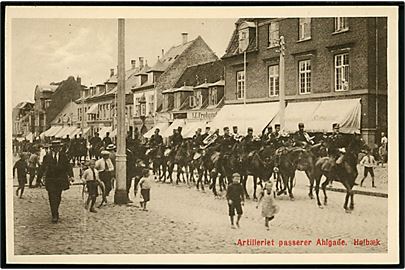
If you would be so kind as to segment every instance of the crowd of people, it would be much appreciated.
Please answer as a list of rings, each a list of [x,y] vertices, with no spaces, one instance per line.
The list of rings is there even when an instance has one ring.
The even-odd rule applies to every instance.
[[[277,171],[279,157],[284,153],[286,148],[291,147],[311,148],[315,145],[326,143],[326,155],[334,158],[336,165],[340,163],[347,144],[346,136],[341,133],[339,124],[335,123],[331,134],[322,133],[308,134],[303,123],[299,123],[297,131],[292,134],[283,133],[280,129],[280,125],[270,126],[265,129],[260,136],[255,136],[253,128],[248,128],[246,136],[240,136],[237,126],[232,127],[232,134],[229,127],[224,127],[222,136],[217,128],[213,133],[208,126],[203,134],[199,127],[192,138],[182,138],[182,128],[173,129],[173,133],[166,142],[160,134],[160,130],[156,128],[150,139],[141,140],[128,135],[126,140],[127,150],[127,183],[127,190],[129,203],[129,190],[135,178],[135,190],[141,199],[142,210],[147,210],[146,206],[150,198],[150,190],[151,186],[149,168],[149,163],[153,163],[153,174],[160,179],[161,174],[154,169],[157,158],[156,149],[161,148],[165,150],[161,158],[166,157],[166,164],[160,165],[170,167],[170,162],[178,165],[177,174],[181,171],[180,164],[177,160],[177,154],[185,144],[192,150],[187,158],[191,165],[195,160],[204,160],[210,149],[216,149],[218,156],[209,156],[213,165],[210,172],[207,166],[200,165],[204,170],[197,170],[200,180],[205,172],[205,178],[216,170],[224,176],[229,178],[230,184],[226,189],[226,194],[229,210],[230,221],[233,228],[238,227],[242,212],[243,201],[247,194],[246,187],[242,185],[244,175],[235,169],[228,175],[226,171],[220,171],[225,165],[230,154],[240,145],[243,150],[240,160],[244,164],[250,161],[255,153],[267,146],[274,148],[274,170],[270,174]],[[96,133],[88,141],[82,134],[76,135],[72,139],[67,136],[61,140],[54,138],[48,138],[42,141],[37,138],[32,142],[13,140],[13,151],[20,156],[13,169],[13,177],[17,171],[18,187],[15,194],[22,198],[27,180],[29,188],[45,186],[48,193],[52,218],[52,222],[57,223],[59,219],[59,206],[63,190],[67,190],[73,179],[73,166],[80,166],[80,177],[87,188],[88,197],[85,204],[87,210],[95,214],[96,199],[101,193],[102,199],[101,205],[107,202],[107,198],[114,187],[115,167],[115,146],[108,132],[103,139]],[[375,187],[373,167],[378,163],[383,164],[387,162],[388,140],[384,133],[381,133],[381,145],[367,148],[367,153],[361,160],[360,164],[364,166],[364,177],[361,181],[361,186],[369,173],[372,178],[372,186]],[[265,180],[264,186],[259,196],[258,202],[262,204],[262,214],[265,219],[266,228],[278,210],[271,196],[274,190],[273,182]],[[210,185],[215,191],[215,182]],[[234,223],[235,210],[237,215],[237,219]]]

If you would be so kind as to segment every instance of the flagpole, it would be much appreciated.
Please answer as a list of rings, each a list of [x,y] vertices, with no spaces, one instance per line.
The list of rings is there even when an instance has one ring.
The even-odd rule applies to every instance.
[[[284,131],[285,127],[285,81],[284,77],[285,69],[285,47],[284,36],[280,36],[280,48],[279,69],[279,73],[280,71],[279,80],[279,87],[280,85],[279,92],[279,102],[280,108],[279,112],[280,130]]]

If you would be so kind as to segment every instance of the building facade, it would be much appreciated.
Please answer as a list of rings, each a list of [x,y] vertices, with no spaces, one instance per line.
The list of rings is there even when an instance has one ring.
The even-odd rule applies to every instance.
[[[20,136],[25,136],[32,132],[33,132],[33,126],[34,120],[35,122],[33,111],[34,113],[34,103],[28,102],[20,102],[20,103],[16,105],[13,109],[12,113],[13,127],[12,133],[13,137]]]
[[[236,22],[233,34],[225,54],[222,58],[225,65],[225,104],[233,104],[271,102],[278,102],[279,98],[280,76],[280,37],[284,37],[285,51],[284,60],[285,68],[284,73],[285,97],[288,107],[291,103],[333,100],[348,100],[359,99],[361,104],[360,123],[361,132],[368,143],[372,144],[379,139],[377,134],[387,129],[387,22],[385,18],[360,17],[356,18],[338,17],[331,18],[241,19]],[[343,108],[335,108],[337,114]]]
[[[187,33],[182,33],[182,43],[169,49],[165,54],[162,50],[162,55],[152,67],[143,74],[141,74],[137,85],[133,86],[135,112],[134,113],[134,124],[141,134],[145,134],[150,129],[157,124],[168,124],[173,120],[172,115],[163,109],[163,92],[174,88],[179,79],[188,66],[204,63],[217,60],[218,58],[212,50],[200,36],[189,42]]]

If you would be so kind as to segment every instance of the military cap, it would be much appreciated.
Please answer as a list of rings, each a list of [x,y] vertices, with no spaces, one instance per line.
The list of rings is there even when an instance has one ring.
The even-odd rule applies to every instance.
[[[275,128],[280,127],[280,124],[275,124],[274,126]]]
[[[253,131],[253,128],[249,127],[247,130],[249,133],[249,131]]]
[[[340,127],[339,123],[333,123],[332,127],[333,125],[333,129],[335,129],[340,128]]]
[[[298,125],[298,127],[304,127],[304,123],[300,122]]]
[[[109,152],[105,150],[103,150],[102,152],[101,150],[101,155],[104,155],[102,156],[106,155],[110,155],[110,152]]]
[[[232,174],[232,178],[236,177],[240,177],[240,174],[236,172]]]
[[[229,130],[229,127],[224,127],[223,130],[226,131],[224,130]]]

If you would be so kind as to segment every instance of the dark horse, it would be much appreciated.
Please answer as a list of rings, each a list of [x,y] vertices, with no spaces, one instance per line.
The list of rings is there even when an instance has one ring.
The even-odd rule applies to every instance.
[[[162,144],[157,146],[156,146],[148,151],[146,153],[149,157],[149,158],[152,162],[152,166],[154,175],[158,175],[158,179],[161,180],[165,181],[166,178],[167,158],[164,154],[166,147]]]
[[[359,153],[367,147],[358,135],[352,135],[341,162],[338,165],[333,157],[322,157],[316,162],[314,170],[315,184],[315,188],[318,206],[322,207],[319,197],[319,186],[323,175],[327,178],[321,185],[324,195],[324,205],[327,205],[326,187],[331,180],[335,180],[341,182],[344,187],[345,187],[346,191],[345,201],[343,206],[346,212],[349,213],[354,209],[354,198],[353,187],[358,174],[357,166]],[[348,208],[349,198],[350,200],[350,204]]]
[[[175,149],[171,151],[173,152],[169,155],[167,165],[168,176],[171,182],[173,181],[172,176],[175,164],[176,166],[177,164],[177,174],[176,183],[177,185],[180,181],[185,182],[183,183],[188,183],[188,179],[189,177],[187,167],[188,169],[188,163],[191,159],[193,157],[189,157],[188,152],[190,145],[189,146],[190,142],[189,140],[185,140]],[[181,175],[182,180],[180,180],[180,175]],[[185,172],[186,176],[185,178],[184,174]]]

